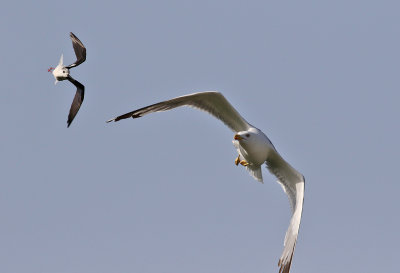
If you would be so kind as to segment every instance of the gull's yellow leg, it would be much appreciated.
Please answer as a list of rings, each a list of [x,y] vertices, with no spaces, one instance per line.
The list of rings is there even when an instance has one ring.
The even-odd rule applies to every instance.
[[[248,166],[249,164],[247,161],[243,160],[242,161],[241,159],[240,164],[244,166]]]
[[[240,155],[238,155],[238,156],[235,160],[234,162],[237,167],[240,161]]]

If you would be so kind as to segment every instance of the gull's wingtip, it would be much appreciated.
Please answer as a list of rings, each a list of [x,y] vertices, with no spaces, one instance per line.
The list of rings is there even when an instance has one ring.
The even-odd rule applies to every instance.
[[[116,120],[116,118],[114,118],[107,120],[106,123],[108,123]]]
[[[288,263],[283,263],[282,259],[280,259],[278,263],[278,267],[280,267],[279,272],[280,273],[289,273],[290,271],[292,259],[290,259]]]

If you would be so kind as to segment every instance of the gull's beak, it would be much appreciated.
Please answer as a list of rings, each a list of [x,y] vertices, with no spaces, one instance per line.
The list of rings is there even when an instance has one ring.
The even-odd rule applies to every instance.
[[[243,138],[239,135],[237,133],[234,137],[235,140],[242,140]]]

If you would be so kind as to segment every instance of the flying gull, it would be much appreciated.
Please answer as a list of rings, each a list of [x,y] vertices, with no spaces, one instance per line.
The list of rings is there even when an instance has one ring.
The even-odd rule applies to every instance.
[[[298,235],[302,212],[304,195],[304,189],[305,181],[303,175],[296,170],[282,158],[266,135],[260,130],[248,123],[233,107],[225,98],[221,93],[211,91],[191,94],[175,98],[144,107],[122,115],[109,120],[106,122],[117,121],[128,118],[138,118],[151,113],[170,110],[182,106],[189,106],[207,112],[220,120],[233,131],[235,132],[233,143],[237,150],[238,154],[234,164],[244,166],[255,179],[261,182],[263,181],[261,167],[265,163],[269,171],[276,176],[284,191],[288,196],[292,211],[292,217],[284,241],[284,248],[278,264],[280,268],[279,273],[289,273]]]
[[[67,122],[67,127],[69,127],[76,115],[79,110],[84,99],[84,91],[85,87],[79,82],[70,76],[69,70],[74,67],[78,66],[86,60],[86,48],[78,38],[70,31],[70,35],[77,60],[72,64],[65,66],[63,64],[63,56],[62,54],[59,63],[55,68],[50,67],[48,71],[52,73],[56,80],[55,85],[59,81],[67,80],[74,84],[77,90],[70,109]]]

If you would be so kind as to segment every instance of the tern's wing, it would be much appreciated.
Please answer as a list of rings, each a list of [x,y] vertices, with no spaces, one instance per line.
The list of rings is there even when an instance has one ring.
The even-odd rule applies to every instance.
[[[84,99],[84,85],[83,85],[74,79],[70,76],[67,79],[76,86],[77,90],[72,103],[71,106],[68,117],[67,123],[67,127],[69,127],[76,115],[79,110]]]
[[[72,64],[66,67],[66,68],[70,69],[71,68],[79,65],[85,61],[86,59],[86,49],[82,42],[71,32],[70,35],[75,53],[77,60]]]
[[[270,172],[276,176],[284,191],[287,195],[289,199],[293,214],[284,240],[284,249],[278,264],[280,267],[279,273],[289,273],[292,260],[296,244],[302,213],[304,194],[304,187],[305,183],[303,175],[298,172],[285,161],[275,150],[272,155],[265,161]]]
[[[117,121],[128,118],[138,118],[151,113],[170,110],[182,106],[189,106],[207,112],[220,120],[232,130],[236,132],[247,130],[252,127],[233,107],[225,98],[221,93],[212,91],[207,92],[203,92],[191,94],[175,98],[138,109],[133,111],[109,120],[106,122]]]

